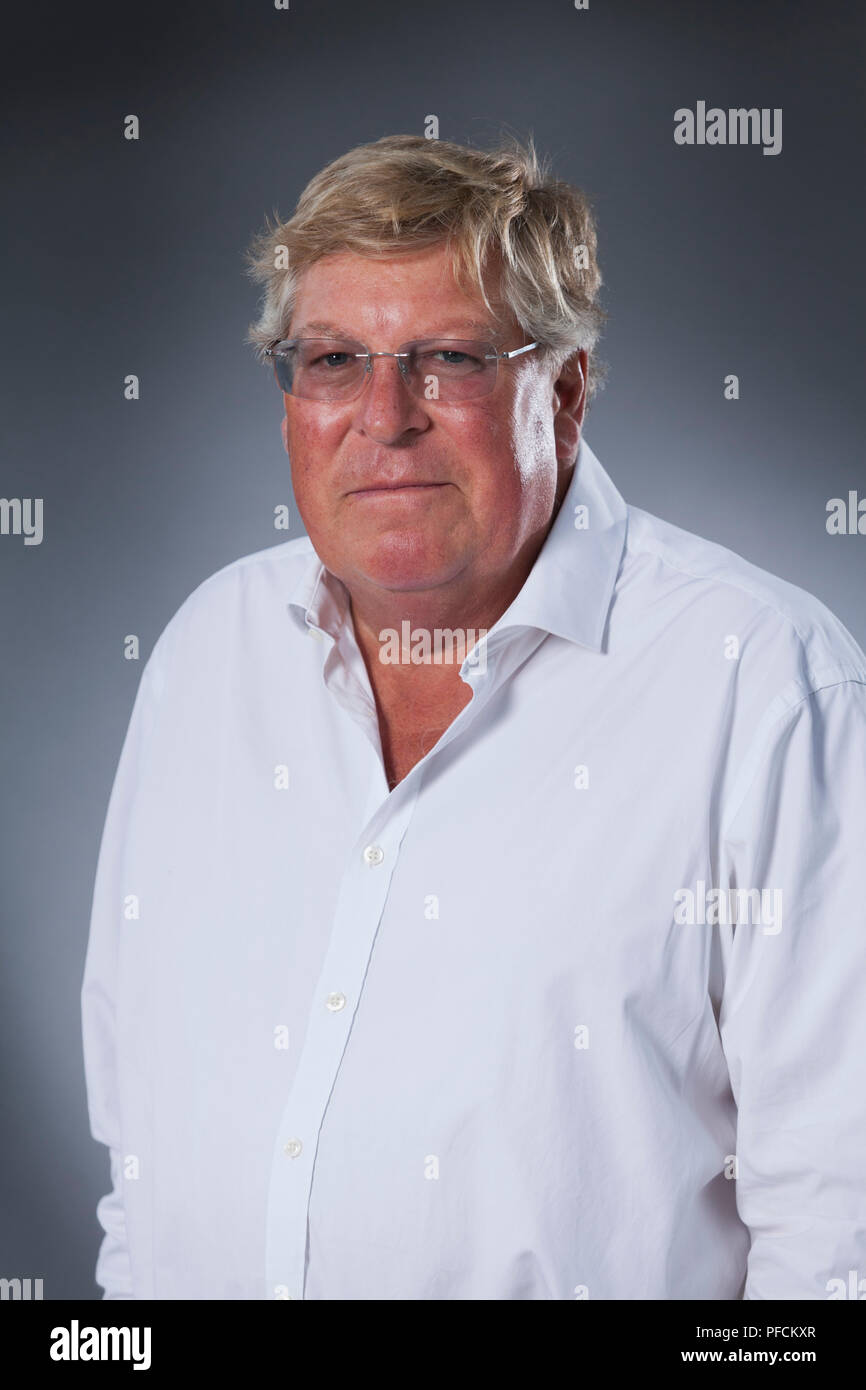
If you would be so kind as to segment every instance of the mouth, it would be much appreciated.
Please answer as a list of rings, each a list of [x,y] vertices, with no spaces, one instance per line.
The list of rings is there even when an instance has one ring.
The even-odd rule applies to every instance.
[[[355,490],[348,495],[365,498],[383,497],[387,498],[412,497],[424,494],[429,494],[448,486],[448,483],[413,483],[411,484],[383,484]]]

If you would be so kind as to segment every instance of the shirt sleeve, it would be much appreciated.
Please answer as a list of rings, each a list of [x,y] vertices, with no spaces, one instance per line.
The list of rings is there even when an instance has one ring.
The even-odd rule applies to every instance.
[[[122,1192],[122,1158],[117,1148],[110,1148],[110,1166],[112,1189],[99,1200],[96,1210],[97,1217],[104,1234],[97,1258],[95,1275],[96,1281],[104,1290],[103,1299],[133,1299],[132,1279]]]
[[[116,1050],[116,990],[119,935],[124,921],[124,853],[141,770],[144,764],[156,704],[156,666],[153,654],[142,674],[111,791],[98,856],[81,998],[82,1035],[87,1102],[91,1134],[109,1149],[111,1189],[97,1204],[96,1215],[104,1234],[96,1264],[96,1282],[104,1289],[104,1299],[130,1299],[135,1297],[124,1207],[121,1103]]]
[[[738,1112],[736,1154],[737,1205],[751,1236],[744,1299],[823,1299],[846,1296],[852,1270],[866,1276],[866,946],[866,681],[841,679],[791,701],[754,744],[746,788],[722,829],[721,879],[732,901],[762,905],[756,916],[720,928],[725,970],[719,1027]]]

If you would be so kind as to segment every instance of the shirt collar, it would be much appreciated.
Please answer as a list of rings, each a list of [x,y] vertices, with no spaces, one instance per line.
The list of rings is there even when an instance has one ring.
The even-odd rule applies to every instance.
[[[488,647],[494,636],[509,628],[539,628],[596,651],[601,651],[606,623],[626,539],[627,504],[583,437],[574,470],[562,503],[530,573],[511,605],[488,633]],[[311,627],[324,631],[336,640],[349,612],[349,595],[342,582],[330,573],[314,551],[288,602],[289,613],[302,630]]]
[[[567,492],[525,584],[489,634],[514,626],[537,627],[596,651],[601,651],[606,623],[625,544],[627,521],[627,504],[583,437]]]
[[[349,596],[344,584],[323,565],[315,551],[311,550],[310,557],[288,602],[288,611],[294,622],[303,630],[311,629],[324,631],[336,639],[349,614]]]

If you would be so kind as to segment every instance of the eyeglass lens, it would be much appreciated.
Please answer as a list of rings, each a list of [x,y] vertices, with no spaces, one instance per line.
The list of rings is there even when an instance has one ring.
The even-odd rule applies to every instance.
[[[452,340],[438,339],[409,344],[400,350],[408,355],[397,358],[405,380],[414,394],[427,399],[453,401],[489,393],[495,383],[497,371],[495,348],[488,343],[475,340]],[[278,344],[274,350],[275,370],[280,387],[285,392],[302,398],[334,401],[351,398],[362,390],[368,362],[364,345],[348,340],[317,338],[296,340]]]

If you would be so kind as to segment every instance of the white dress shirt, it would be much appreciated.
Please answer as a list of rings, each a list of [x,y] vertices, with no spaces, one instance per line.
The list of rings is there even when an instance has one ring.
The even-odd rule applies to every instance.
[[[627,505],[584,440],[568,493],[524,588],[488,635],[486,661],[460,667],[473,696],[432,750],[389,792],[371,687],[352,629],[346,592],[303,537],[239,559],[203,582],[170,620],[144,669],[111,796],[99,857],[82,997],[84,1054],[92,1135],[110,1149],[112,1187],[96,1208],[104,1232],[95,1274],[107,1297],[174,1299],[821,1299],[853,1269],[866,1279],[866,892],[866,656],[821,602],[725,549]]]

